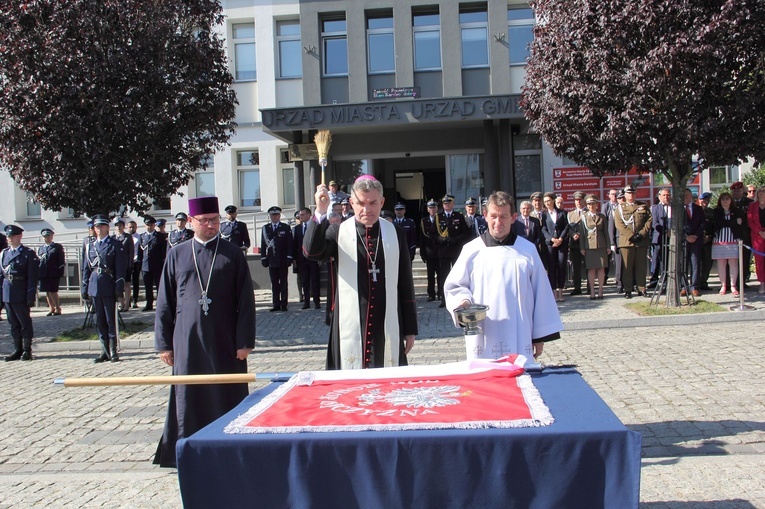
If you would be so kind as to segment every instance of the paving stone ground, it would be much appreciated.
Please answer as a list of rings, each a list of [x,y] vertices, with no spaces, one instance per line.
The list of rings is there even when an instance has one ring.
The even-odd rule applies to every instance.
[[[692,509],[765,508],[765,383],[761,377],[765,366],[765,298],[750,290],[744,296],[756,311],[719,313],[681,317],[639,318],[622,306],[626,302],[610,288],[604,301],[591,301],[585,297],[570,297],[560,306],[566,329],[561,340],[547,345],[542,360],[547,364],[575,363],[583,376],[628,427],[642,433],[641,509]],[[73,304],[60,317],[44,317],[45,311],[35,310],[35,361],[0,363],[0,508],[181,508],[176,472],[150,464],[164,422],[168,392],[166,387],[63,388],[52,383],[58,377],[123,376],[169,374],[153,353],[150,330],[122,340],[123,363],[92,364],[98,348],[96,342],[63,344],[49,342],[59,332],[80,326],[84,317],[81,308]],[[287,372],[323,368],[327,331],[322,310],[299,310],[296,302],[288,313],[268,313],[268,292],[257,291],[258,342],[249,362],[251,372]],[[451,323],[446,312],[419,296],[421,334],[410,357],[411,364],[434,364],[461,360],[464,355],[461,333]],[[7,320],[0,323],[0,354],[12,350]],[[701,297],[728,307],[739,303],[730,296],[721,297],[715,293]],[[152,324],[153,314],[131,311],[124,318]],[[253,391],[265,383],[251,384]]]

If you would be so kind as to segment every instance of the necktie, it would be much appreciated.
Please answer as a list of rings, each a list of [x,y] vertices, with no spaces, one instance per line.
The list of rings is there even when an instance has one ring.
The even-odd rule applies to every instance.
[[[689,204],[686,209],[687,211],[687,215],[690,220],[692,217],[691,207]]]
[[[302,233],[305,234],[307,228],[307,224],[303,223],[305,224],[303,224]]]

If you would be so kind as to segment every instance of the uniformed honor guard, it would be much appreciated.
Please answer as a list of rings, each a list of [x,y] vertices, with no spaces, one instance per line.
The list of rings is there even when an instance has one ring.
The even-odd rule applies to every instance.
[[[127,262],[122,243],[109,236],[110,221],[107,215],[94,215],[93,220],[97,235],[97,240],[88,247],[82,262],[82,297],[86,300],[92,297],[99,337],[102,348],[101,354],[93,360],[98,363],[110,360],[114,362],[119,361],[116,328],[116,301],[124,292],[125,281],[124,277],[126,270]]]
[[[646,296],[647,253],[650,237],[652,218],[649,207],[643,202],[635,202],[635,190],[628,185],[624,190],[626,202],[618,205],[614,211],[614,218],[615,226],[618,232],[618,246],[622,259],[622,276],[626,299],[632,298],[633,285],[637,285],[638,295]]]
[[[30,309],[34,304],[38,281],[39,265],[39,259],[33,250],[21,244],[23,229],[16,225],[9,225],[4,228],[10,245],[0,253],[0,285],[2,285],[2,300],[5,305],[14,343],[14,352],[5,358],[5,361],[24,360],[32,360],[32,346],[33,330]]]
[[[292,233],[288,225],[280,221],[282,208],[274,206],[267,210],[271,221],[263,226],[261,238],[261,261],[264,267],[268,267],[272,288],[272,302],[273,306],[270,311],[287,311],[288,289],[288,274],[293,258],[293,242]]]
[[[0,252],[6,248],[8,247],[8,242],[7,237],[4,233],[0,233]],[[0,313],[4,307],[1,296],[0,297]],[[2,316],[0,316],[0,321],[2,321]]]
[[[126,261],[126,267],[124,277],[125,281],[124,290],[122,294],[117,297],[120,303],[120,311],[124,312],[130,310],[130,299],[131,287],[130,283],[132,279],[133,265],[135,254],[135,246],[133,238],[130,233],[125,231],[125,223],[123,219],[118,218],[113,221],[117,232],[111,236],[122,245]]]
[[[251,243],[246,224],[237,220],[237,207],[233,205],[229,205],[224,209],[227,219],[221,223],[220,230],[220,234],[223,239],[231,242],[235,245],[241,248],[246,252],[250,247]]]
[[[437,240],[438,244],[439,262],[439,272],[438,276],[440,289],[439,293],[442,295],[440,308],[445,308],[445,302],[443,288],[443,283],[460,254],[464,242],[464,238],[468,232],[467,224],[464,217],[461,213],[454,210],[454,196],[446,194],[442,199],[443,210],[436,215],[436,223],[438,234]]]
[[[49,307],[49,312],[47,316],[61,315],[60,299],[58,294],[59,290],[60,278],[65,274],[65,255],[62,245],[53,241],[54,233],[52,229],[48,228],[41,229],[41,235],[44,240],[44,244],[38,247],[37,254],[40,261],[39,274],[39,292],[46,292],[46,300]]]
[[[179,212],[175,217],[177,230],[172,231],[169,236],[169,247],[172,248],[185,241],[193,238],[194,234],[193,230],[186,228],[188,217],[184,212]]]
[[[438,202],[434,199],[430,199],[427,203],[427,209],[428,215],[421,219],[420,254],[421,258],[426,265],[427,271],[427,292],[428,296],[427,301],[431,302],[441,298],[442,282],[436,283],[436,276],[438,272],[439,263],[438,252],[438,233],[435,220],[438,210]]]
[[[80,258],[82,258],[89,244],[90,244],[96,240],[96,235],[92,219],[86,223],[88,229],[88,233],[86,237],[82,240],[82,247],[81,254]]]
[[[487,228],[487,223],[483,216],[477,213],[477,200],[470,196],[465,203],[465,220],[468,228],[468,232],[465,236],[465,243],[479,236],[485,232]]]
[[[407,241],[410,254],[410,259],[413,260],[414,258],[417,246],[417,230],[415,222],[412,219],[405,217],[406,211],[406,207],[404,203],[400,202],[394,206],[395,217],[392,222],[396,224],[404,230]]]
[[[156,225],[157,221],[152,216],[148,215],[144,217],[144,221],[147,231],[141,234],[139,248],[141,249],[142,265],[141,269],[144,283],[144,289],[146,297],[146,305],[142,311],[152,311],[154,302],[154,288],[158,284],[165,258],[167,246],[166,238],[160,235],[156,230]]]

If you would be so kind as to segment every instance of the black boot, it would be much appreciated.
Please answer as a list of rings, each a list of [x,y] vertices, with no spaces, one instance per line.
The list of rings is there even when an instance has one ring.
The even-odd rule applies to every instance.
[[[102,354],[95,358],[93,362],[96,363],[101,363],[106,361],[109,360],[109,356],[105,353],[102,353]]]
[[[23,361],[31,361],[32,359],[31,350],[24,350],[20,358]]]
[[[111,359],[110,357],[111,362],[116,362],[120,361],[119,354],[118,356],[117,347],[115,343],[114,345],[113,343],[111,351],[112,349]]]
[[[5,359],[3,360],[7,361],[5,362],[18,360],[22,357],[22,351],[20,350],[16,350],[10,355],[5,357]]]

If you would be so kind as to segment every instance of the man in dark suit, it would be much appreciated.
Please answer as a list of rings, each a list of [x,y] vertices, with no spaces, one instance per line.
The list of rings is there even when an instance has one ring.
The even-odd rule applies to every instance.
[[[572,266],[572,271],[573,289],[569,294],[573,296],[581,294],[582,272],[582,268],[584,264],[584,257],[581,252],[580,247],[580,224],[583,214],[586,213],[584,202],[585,192],[578,191],[573,194],[575,208],[568,213],[569,231],[569,255]]]
[[[0,286],[2,286],[2,300],[5,306],[11,329],[14,345],[14,352],[5,358],[5,361],[24,360],[32,360],[32,346],[33,330],[30,309],[34,304],[38,281],[39,267],[39,259],[33,250],[21,244],[24,229],[16,225],[6,225],[5,230],[9,244],[0,254]]]
[[[647,288],[655,288],[658,282],[661,273],[666,270],[665,265],[666,261],[663,259],[665,247],[668,245],[671,226],[671,188],[661,188],[658,193],[659,203],[651,206],[652,225],[651,242],[651,267],[650,265],[651,276]]]
[[[251,247],[250,238],[246,224],[237,220],[237,207],[233,205],[228,205],[225,209],[227,219],[221,223],[220,230],[220,234],[223,239],[231,242],[235,245],[241,248],[246,252]]]
[[[395,216],[392,223],[396,224],[404,230],[410,254],[410,259],[413,260],[414,258],[417,246],[417,231],[415,223],[412,219],[405,217],[406,211],[406,207],[403,202],[399,202],[394,207],[394,212]]]
[[[0,252],[6,248],[8,247],[8,242],[7,237],[4,233],[0,233]],[[4,302],[3,304],[2,299],[0,296],[0,313],[4,308]],[[2,317],[0,314],[0,321],[2,321]]]
[[[427,286],[428,302],[435,301],[437,297],[441,299],[441,283],[436,284],[436,277],[438,270],[439,263],[437,242],[438,232],[436,226],[435,218],[438,212],[438,204],[436,200],[430,199],[427,203],[427,215],[421,219],[420,228],[420,255],[427,268]]]
[[[439,264],[438,278],[439,282],[439,292],[441,295],[441,303],[438,307],[445,308],[445,301],[443,289],[443,283],[446,277],[459,256],[463,245],[465,236],[468,234],[468,228],[464,217],[460,212],[454,211],[454,196],[446,194],[442,199],[443,210],[436,215],[436,223],[438,232],[437,243],[438,241]]]
[[[601,206],[601,212],[607,219],[610,224],[611,211],[618,205],[617,198],[618,192],[615,188],[608,191],[608,198]],[[615,268],[615,264],[614,260],[616,255],[612,249],[608,255],[607,261],[608,263],[606,267],[606,278],[607,280],[612,269]]]
[[[271,221],[263,226],[261,238],[261,261],[264,266],[269,268],[269,272],[272,288],[272,302],[273,306],[270,311],[287,311],[288,291],[288,274],[293,258],[293,244],[292,233],[288,225],[280,221],[282,208],[274,206],[267,210]]]
[[[88,247],[82,261],[82,298],[87,300],[92,297],[99,337],[102,348],[101,354],[93,361],[99,363],[109,360],[113,362],[119,361],[116,328],[116,300],[123,294],[124,290],[127,262],[122,243],[109,236],[109,217],[104,215],[94,215],[93,220],[97,235],[97,240]]]
[[[146,305],[142,311],[152,311],[154,302],[154,288],[158,285],[166,254],[167,246],[167,239],[156,230],[156,221],[152,216],[148,215],[144,217],[144,221],[147,231],[141,234],[139,248],[141,252],[142,265],[141,269],[143,277],[146,300]]]
[[[686,244],[686,261],[690,268],[690,290],[694,297],[700,296],[699,287],[701,276],[705,219],[703,209],[693,201],[693,196],[690,189],[685,189],[684,208],[685,217],[684,226],[684,236]],[[681,296],[687,295],[684,287],[681,291]]]
[[[312,298],[316,309],[320,309],[320,267],[318,262],[306,259],[302,247],[304,236],[311,218],[311,211],[307,208],[303,208],[298,211],[298,216],[300,223],[293,228],[292,236],[293,238],[293,246],[292,250],[294,255],[293,263],[299,276],[299,282],[302,289],[302,296],[303,304],[302,309],[309,309]]]
[[[533,209],[531,201],[522,201],[519,207],[520,213],[512,225],[513,230],[517,235],[526,239],[535,246],[542,259],[546,261],[546,256],[542,258],[542,229],[540,220],[530,215]]]

